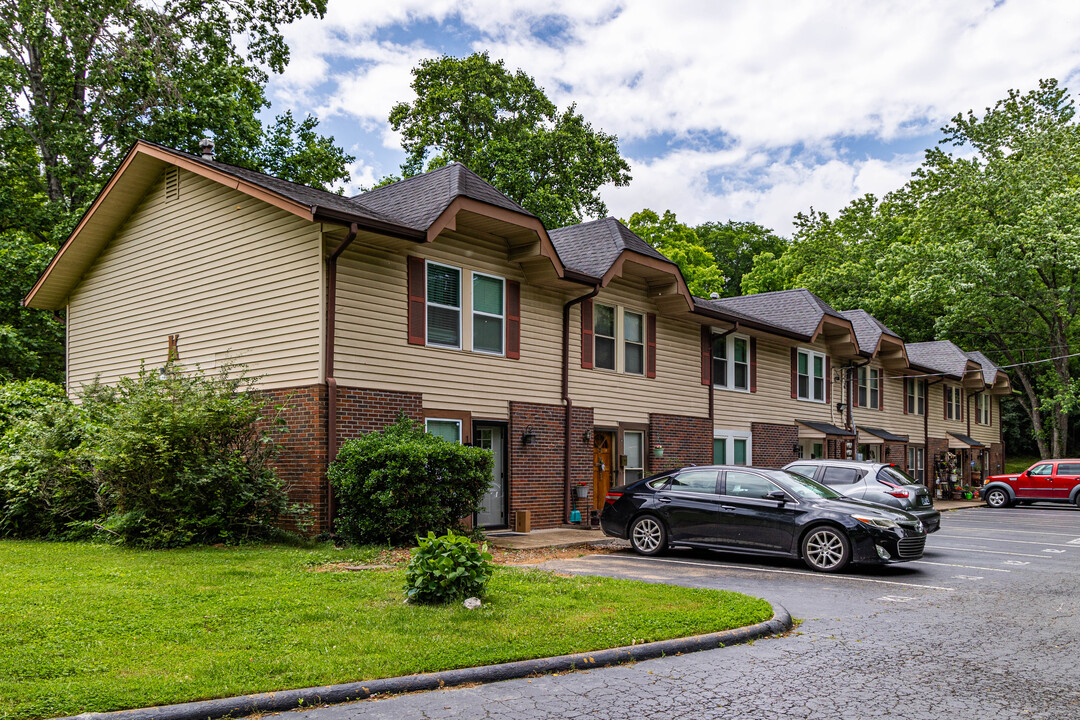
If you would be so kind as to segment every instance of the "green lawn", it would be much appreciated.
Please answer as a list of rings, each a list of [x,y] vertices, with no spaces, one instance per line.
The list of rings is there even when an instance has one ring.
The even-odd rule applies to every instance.
[[[370,560],[374,551],[293,548],[276,546],[140,551],[91,544],[2,541],[0,553],[0,719],[41,718],[377,678],[591,650],[732,628],[766,620],[773,611],[765,601],[733,593],[600,578],[567,578],[509,567],[496,570],[484,608],[407,606],[402,601],[403,570],[320,573],[312,569],[330,562]]]
[[[1033,464],[1041,459],[1039,456],[1017,456],[1015,457],[1007,457],[1004,466],[1003,474],[1017,474],[1028,468]]]

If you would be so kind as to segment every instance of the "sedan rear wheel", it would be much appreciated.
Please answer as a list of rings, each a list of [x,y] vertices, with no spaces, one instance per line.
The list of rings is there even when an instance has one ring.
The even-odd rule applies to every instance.
[[[1006,507],[1011,503],[1007,492],[999,488],[992,488],[986,493],[985,500],[986,504],[991,508],[1002,508]]]
[[[812,570],[823,572],[838,572],[848,564],[851,556],[850,542],[842,532],[832,527],[819,527],[810,531],[803,540],[802,547],[802,553],[804,561]]]
[[[653,516],[646,515],[635,520],[631,527],[630,536],[631,545],[635,552],[644,555],[658,555],[666,550],[667,542],[666,531],[662,523]]]

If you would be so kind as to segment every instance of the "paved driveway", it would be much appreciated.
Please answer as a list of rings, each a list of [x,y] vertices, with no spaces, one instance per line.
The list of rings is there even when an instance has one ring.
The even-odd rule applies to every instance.
[[[720,718],[877,718],[982,720],[1028,718],[1080,719],[1080,508],[1047,505],[1004,510],[972,509],[945,514],[942,530],[930,537],[923,561],[833,576],[810,573],[797,564],[706,553],[678,552],[656,559],[624,554],[593,556],[546,565],[562,572],[609,575],[741,591],[782,603],[802,624],[792,636],[729,648],[556,677],[545,677],[357,703],[301,713],[322,720],[361,718]]]

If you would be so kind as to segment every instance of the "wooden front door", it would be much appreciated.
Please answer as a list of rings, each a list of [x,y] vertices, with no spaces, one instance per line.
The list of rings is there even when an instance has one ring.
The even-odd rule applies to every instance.
[[[612,486],[615,438],[613,432],[595,431],[594,436],[594,486],[593,491],[594,509],[599,511],[603,508],[607,492]]]

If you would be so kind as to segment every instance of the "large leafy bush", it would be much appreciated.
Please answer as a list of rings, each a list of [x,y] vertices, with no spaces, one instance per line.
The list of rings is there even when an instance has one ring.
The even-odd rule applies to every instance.
[[[470,597],[482,597],[492,573],[491,558],[486,545],[479,546],[467,537],[451,533],[438,537],[430,531],[426,538],[420,538],[407,567],[405,593],[408,600],[421,603],[445,603]]]
[[[0,441],[0,535],[68,538],[99,529],[128,544],[146,547],[171,547],[197,542],[232,542],[269,536],[289,509],[286,492],[269,465],[276,448],[265,426],[276,410],[250,387],[253,381],[227,367],[215,375],[170,364],[161,370],[145,370],[112,386],[95,384],[84,391],[77,405],[63,401],[42,404],[41,409],[15,421]]]
[[[375,542],[403,542],[430,531],[438,533],[460,528],[462,519],[478,511],[480,502],[491,482],[493,458],[491,451],[456,444],[426,433],[420,425],[403,418],[381,432],[372,432],[346,442],[329,468],[328,475],[337,497],[336,530],[347,540],[358,543]]]

